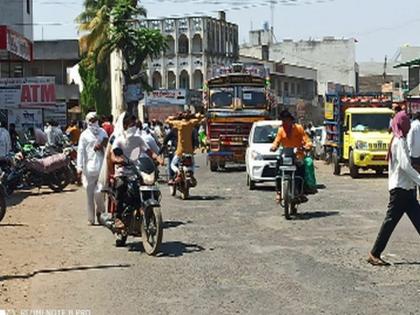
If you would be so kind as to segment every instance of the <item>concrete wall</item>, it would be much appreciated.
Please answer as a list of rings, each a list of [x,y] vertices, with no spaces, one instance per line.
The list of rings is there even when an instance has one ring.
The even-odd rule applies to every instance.
[[[327,90],[328,81],[356,87],[356,76],[355,43],[354,39],[333,39],[327,38],[321,41],[302,41],[296,42],[289,40],[274,44],[270,46],[269,57],[272,60],[307,67],[318,69],[318,77],[317,77],[319,93],[324,94]],[[245,46],[240,49],[240,55],[251,56],[261,58],[261,46],[257,46],[247,47]]]
[[[8,25],[12,29],[21,34],[27,38],[32,41],[33,39],[33,0],[0,0],[0,25]]]
[[[34,60],[80,60],[79,45],[78,40],[49,40],[45,41],[34,41]]]

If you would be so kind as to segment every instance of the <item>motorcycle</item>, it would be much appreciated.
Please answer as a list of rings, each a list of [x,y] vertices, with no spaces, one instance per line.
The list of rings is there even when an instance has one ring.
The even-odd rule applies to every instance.
[[[0,222],[2,221],[5,216],[6,212],[6,207],[7,209],[6,202],[5,198],[6,196],[6,189],[3,183],[5,178],[5,174],[4,172],[0,170],[1,173],[0,178]]]
[[[304,179],[300,176],[296,175],[299,161],[297,160],[296,155],[297,150],[292,148],[281,148],[279,154],[277,163],[278,167],[276,181],[280,181],[281,185],[281,197],[280,204],[284,209],[285,219],[290,220],[292,215],[297,215],[297,206],[302,203],[307,201],[304,197]]]
[[[181,199],[185,200],[189,198],[189,192],[190,188],[196,187],[197,183],[196,179],[194,177],[193,155],[189,154],[183,154],[180,159],[179,166],[179,180],[174,182],[170,187],[170,192],[172,196],[176,195],[177,189],[181,194]]]
[[[141,157],[135,162],[127,161],[128,167],[132,170],[134,175],[128,178],[127,198],[124,200],[123,211],[121,218],[125,228],[120,229],[115,226],[117,200],[116,199],[116,191],[112,188],[101,190],[108,195],[108,213],[103,213],[99,221],[117,235],[116,246],[120,247],[125,245],[128,236],[141,237],[145,252],[149,255],[154,255],[158,252],[163,236],[163,225],[162,216],[160,208],[161,193],[156,184],[157,180],[155,163],[149,157]]]
[[[47,186],[55,192],[61,192],[69,183],[70,174],[69,173],[69,160],[65,154],[56,154],[42,158],[25,157],[23,153],[18,153],[13,158],[12,165],[6,174],[5,184],[6,190],[9,195],[18,188],[23,187],[29,188]]]

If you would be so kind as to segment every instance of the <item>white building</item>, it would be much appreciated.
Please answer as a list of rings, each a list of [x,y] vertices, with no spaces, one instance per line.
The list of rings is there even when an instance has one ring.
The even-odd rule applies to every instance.
[[[0,0],[0,25],[5,25],[9,27],[18,33],[22,35],[31,41],[33,40],[33,0]]]
[[[355,41],[353,38],[347,39],[336,39],[332,37],[326,37],[322,40],[295,41],[286,39],[281,42],[270,44],[262,40],[268,36],[257,36],[253,30],[249,43],[240,48],[240,55],[266,59],[268,54],[270,60],[279,61],[289,64],[317,69],[317,78],[319,95],[328,92],[328,83],[333,83],[357,89],[358,78],[358,67],[356,63]],[[259,32],[266,32],[264,29]],[[260,37],[261,41],[257,41]]]
[[[149,84],[155,89],[202,89],[203,84],[208,78],[211,68],[215,65],[222,65],[227,66],[236,61],[239,55],[238,36],[238,25],[225,21],[225,12],[220,12],[218,19],[205,16],[175,18],[153,19],[146,20],[142,22],[143,27],[160,30],[168,39],[169,48],[160,57],[148,61],[148,76]]]

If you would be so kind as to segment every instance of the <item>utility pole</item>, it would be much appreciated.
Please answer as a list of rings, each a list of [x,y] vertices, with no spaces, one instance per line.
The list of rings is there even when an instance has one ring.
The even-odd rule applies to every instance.
[[[270,20],[271,25],[270,32],[271,32],[270,36],[271,36],[270,40],[270,44],[273,44],[274,42],[274,15],[275,5],[276,1],[274,0],[270,0],[270,5],[271,21]]]

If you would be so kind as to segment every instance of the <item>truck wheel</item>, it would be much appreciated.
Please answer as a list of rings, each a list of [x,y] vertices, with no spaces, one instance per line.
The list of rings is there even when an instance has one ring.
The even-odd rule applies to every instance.
[[[376,172],[376,174],[380,176],[384,174],[384,169],[382,168],[380,169],[378,169],[374,172]]]
[[[337,153],[333,153],[332,156],[333,172],[334,175],[339,176],[341,172],[341,165],[340,165]]]
[[[247,177],[247,185],[249,188],[249,190],[255,190],[255,181],[251,180],[250,176],[248,174]]]
[[[211,172],[216,172],[218,169],[218,163],[214,161],[210,161],[210,168]]]
[[[359,177],[359,171],[357,166],[355,165],[354,160],[354,155],[352,151],[350,151],[349,162],[350,176],[354,179]]]

